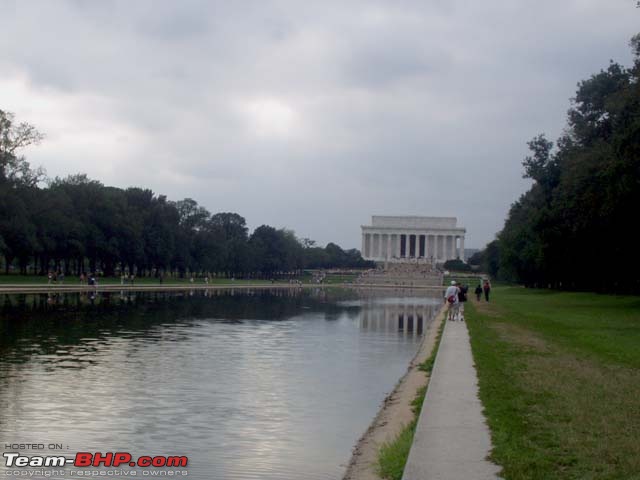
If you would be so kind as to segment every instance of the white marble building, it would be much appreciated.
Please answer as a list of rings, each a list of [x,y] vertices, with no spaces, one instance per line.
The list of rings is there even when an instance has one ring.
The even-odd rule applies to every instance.
[[[392,216],[372,216],[372,225],[362,225],[362,255],[366,260],[396,262],[405,262],[411,259],[421,259],[432,262],[443,262],[447,260],[459,258],[464,261],[464,246],[465,228],[457,227],[457,219],[453,217]]]

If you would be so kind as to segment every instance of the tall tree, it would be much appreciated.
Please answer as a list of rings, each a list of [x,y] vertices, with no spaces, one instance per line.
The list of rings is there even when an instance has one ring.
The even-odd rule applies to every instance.
[[[640,259],[616,233],[626,231],[635,205],[640,204],[640,34],[630,40],[635,63],[630,69],[613,62],[605,69],[580,83],[568,114],[568,128],[556,143],[556,148],[541,134],[528,143],[531,153],[523,162],[525,176],[534,180],[533,185],[511,208],[503,229],[491,247],[499,261],[498,275],[527,285],[619,291],[640,291],[640,281],[634,273],[640,266]]]
[[[29,164],[19,152],[22,149],[30,145],[39,143],[43,139],[43,135],[34,126],[24,122],[16,124],[14,114],[0,110],[0,184],[7,182],[14,184],[18,184],[30,186],[35,186],[44,176],[44,170],[40,168],[35,170],[31,169]]]

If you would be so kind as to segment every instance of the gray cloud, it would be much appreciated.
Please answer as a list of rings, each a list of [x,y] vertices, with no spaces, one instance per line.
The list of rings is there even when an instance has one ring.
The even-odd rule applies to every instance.
[[[606,66],[610,58],[629,64],[628,40],[636,31],[638,11],[629,0],[588,0],[525,2],[400,1],[396,2],[199,1],[3,2],[0,22],[0,106],[39,126],[49,137],[44,144],[27,152],[32,163],[44,165],[52,176],[82,171],[110,185],[145,185],[176,200],[190,195],[212,211],[238,211],[255,227],[262,223],[289,227],[320,242],[337,241],[346,247],[359,246],[359,226],[373,214],[456,215],[468,230],[467,246],[483,246],[501,226],[510,204],[528,187],[522,178],[520,161],[526,154],[526,141],[541,131],[553,138],[560,134],[576,83]]]

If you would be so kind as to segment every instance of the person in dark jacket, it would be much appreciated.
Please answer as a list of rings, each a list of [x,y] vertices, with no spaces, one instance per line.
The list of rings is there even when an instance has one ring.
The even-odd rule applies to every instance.
[[[489,280],[484,280],[483,289],[486,301],[489,302],[489,295],[491,290],[491,286]]]
[[[464,321],[464,305],[467,300],[467,296],[468,290],[469,289],[468,285],[460,285],[459,288],[458,298],[460,303],[459,312],[458,316],[460,321]]]
[[[475,290],[477,301],[480,301],[483,291],[481,284],[478,284]]]

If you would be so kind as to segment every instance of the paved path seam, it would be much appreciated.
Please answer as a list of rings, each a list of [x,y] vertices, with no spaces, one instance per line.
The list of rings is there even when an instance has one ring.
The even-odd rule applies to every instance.
[[[500,467],[487,460],[492,446],[489,430],[482,412],[483,407],[478,397],[478,383],[471,350],[468,331],[465,322],[457,321],[453,322],[447,321],[445,326],[424,402],[402,480],[482,480],[497,479]]]

